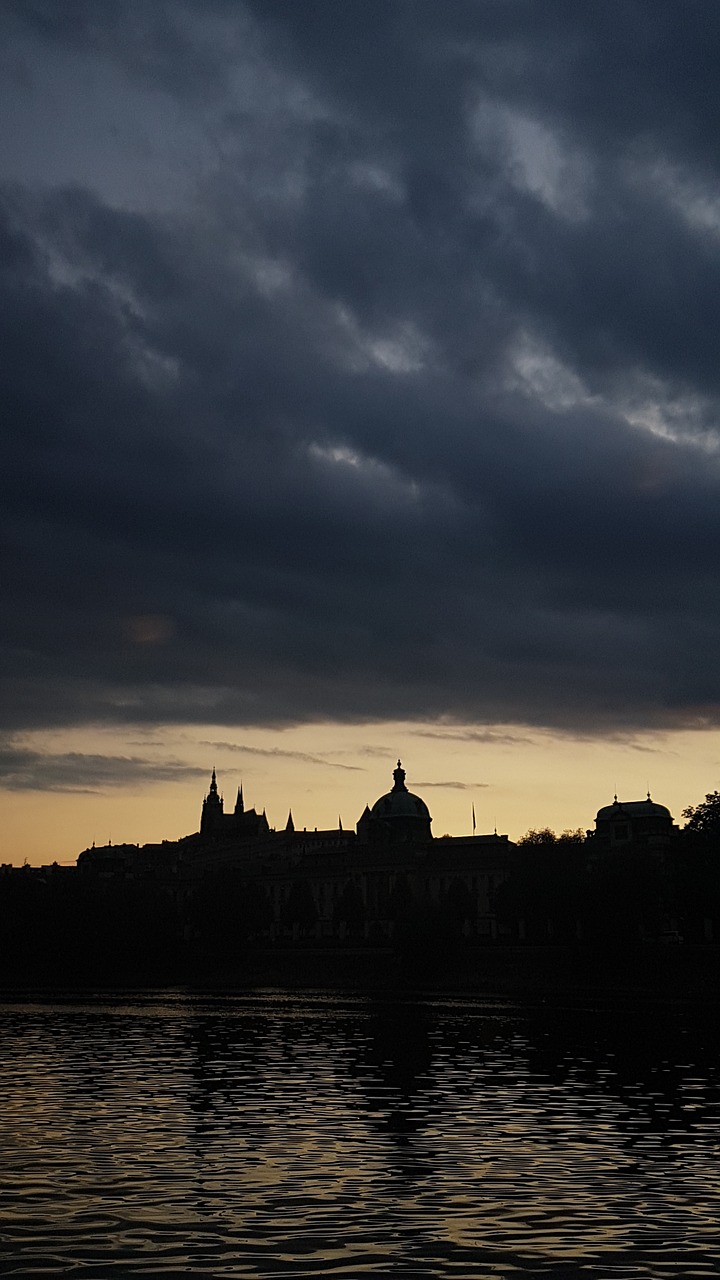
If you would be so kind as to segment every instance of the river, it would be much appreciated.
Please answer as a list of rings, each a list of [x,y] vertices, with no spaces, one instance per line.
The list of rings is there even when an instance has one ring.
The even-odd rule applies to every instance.
[[[720,1272],[720,1036],[710,1007],[643,996],[573,995],[529,1002],[495,997],[263,990],[216,994],[175,991],[6,995],[0,1004],[0,1274],[9,1275],[271,1277],[558,1277],[591,1280],[717,1276]]]

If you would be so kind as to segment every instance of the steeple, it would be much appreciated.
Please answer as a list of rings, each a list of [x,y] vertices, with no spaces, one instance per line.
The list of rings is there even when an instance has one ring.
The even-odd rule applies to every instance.
[[[235,815],[244,814],[244,804],[243,789],[242,784],[238,787],[235,809]]]
[[[294,833],[295,829],[291,808],[289,812],[285,830],[288,833]]]
[[[210,786],[208,794],[203,801],[200,828],[201,833],[206,835],[218,830],[222,824],[223,812],[223,799],[218,793],[217,781],[215,768],[213,767]]]

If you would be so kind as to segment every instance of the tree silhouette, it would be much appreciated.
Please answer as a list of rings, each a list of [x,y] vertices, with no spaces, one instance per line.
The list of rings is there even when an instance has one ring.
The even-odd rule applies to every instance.
[[[716,791],[706,794],[704,801],[695,806],[690,806],[683,810],[682,816],[686,819],[686,830],[706,836],[720,837],[720,792]]]

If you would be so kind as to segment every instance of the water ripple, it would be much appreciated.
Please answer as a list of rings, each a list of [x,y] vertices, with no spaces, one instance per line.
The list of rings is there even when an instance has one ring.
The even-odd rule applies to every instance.
[[[718,1148],[718,1049],[707,1026],[649,1010],[624,1019],[596,1009],[535,1009],[466,1000],[381,1001],[324,994],[254,993],[234,996],[123,995],[0,1004],[2,1129],[0,1136],[0,1272],[5,1275],[141,1275],[249,1276],[566,1277],[607,1280],[717,1276],[720,1262]]]

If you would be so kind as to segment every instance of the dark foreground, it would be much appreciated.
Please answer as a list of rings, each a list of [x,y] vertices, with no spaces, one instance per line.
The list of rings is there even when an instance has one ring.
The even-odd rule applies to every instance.
[[[235,957],[205,959],[201,956],[134,961],[130,950],[114,962],[90,957],[87,963],[57,955],[25,959],[22,965],[7,963],[0,972],[0,986],[6,989],[123,986],[143,988],[157,986],[232,989],[274,986],[291,990],[308,986],[406,992],[417,989],[540,996],[550,993],[591,991],[600,987],[614,992],[633,991],[683,1000],[713,1000],[720,992],[720,948],[713,946],[647,944],[610,948],[571,946],[490,946],[460,950],[418,949],[408,953],[358,947],[282,947],[247,949]]]

